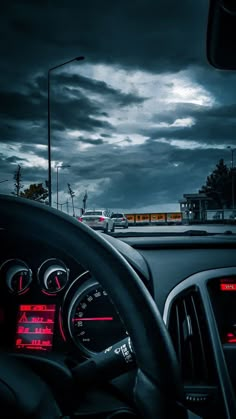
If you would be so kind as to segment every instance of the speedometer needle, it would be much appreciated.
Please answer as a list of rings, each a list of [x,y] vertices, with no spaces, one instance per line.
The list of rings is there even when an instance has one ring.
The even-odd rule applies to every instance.
[[[113,319],[113,317],[94,317],[86,318],[80,317],[82,318],[73,318],[72,321],[112,321]]]

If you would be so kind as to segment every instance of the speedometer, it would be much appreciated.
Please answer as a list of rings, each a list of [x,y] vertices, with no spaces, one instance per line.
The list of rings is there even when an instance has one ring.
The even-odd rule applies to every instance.
[[[107,294],[99,284],[96,284],[89,287],[84,291],[77,293],[71,303],[68,314],[68,326],[70,334],[75,344],[87,352],[97,352],[101,351],[122,339],[127,335],[125,328],[113,304]]]

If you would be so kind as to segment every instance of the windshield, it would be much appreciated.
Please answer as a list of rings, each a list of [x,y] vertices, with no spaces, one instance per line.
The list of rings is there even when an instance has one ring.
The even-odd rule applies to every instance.
[[[209,1],[174,1],[170,0],[79,2],[74,0],[54,2],[47,7],[40,1],[22,2],[13,0],[9,6],[1,7],[1,106],[1,139],[0,192],[38,201],[77,218],[83,215],[101,215],[101,211],[85,212],[88,207],[105,209],[114,218],[125,214],[129,228],[122,230],[125,235],[132,231],[159,229],[164,231],[177,228],[206,229],[214,227],[217,232],[233,229],[236,218],[235,129],[235,96],[236,72],[217,71],[208,64],[206,57],[206,33]]]

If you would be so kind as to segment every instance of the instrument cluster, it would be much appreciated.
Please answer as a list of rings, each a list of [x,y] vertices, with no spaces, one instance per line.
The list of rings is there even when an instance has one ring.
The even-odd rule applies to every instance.
[[[13,258],[4,260],[0,267],[0,346],[8,350],[26,353],[40,354],[51,352],[67,353],[71,351],[85,357],[90,357],[95,353],[103,350],[126,337],[127,333],[125,328],[116,309],[107,293],[92,275],[78,264],[73,265],[58,258],[49,258],[40,263],[30,264],[19,258]]]

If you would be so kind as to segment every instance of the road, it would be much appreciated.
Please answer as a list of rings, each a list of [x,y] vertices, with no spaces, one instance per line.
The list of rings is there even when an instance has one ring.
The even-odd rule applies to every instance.
[[[202,225],[193,225],[163,226],[129,226],[129,227],[128,231],[127,229],[116,228],[116,232],[122,232],[127,235],[129,231],[132,232],[147,232],[151,233],[152,232],[162,233],[169,232],[167,233],[174,232],[183,232],[187,230],[204,230],[210,233],[223,233],[230,230],[234,233],[236,233],[236,225],[228,225],[230,224],[222,225],[208,225],[204,224]]]

